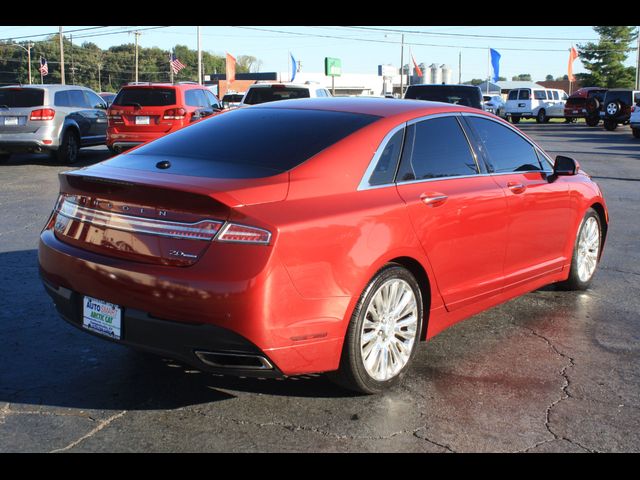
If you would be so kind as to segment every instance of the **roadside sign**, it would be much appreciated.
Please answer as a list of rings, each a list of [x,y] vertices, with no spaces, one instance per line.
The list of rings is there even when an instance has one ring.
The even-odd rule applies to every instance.
[[[336,58],[325,57],[325,75],[334,77],[337,76],[341,76],[341,60]]]

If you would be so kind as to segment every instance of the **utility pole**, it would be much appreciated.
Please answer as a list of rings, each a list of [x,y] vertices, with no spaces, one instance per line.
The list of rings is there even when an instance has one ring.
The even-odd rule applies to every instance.
[[[461,84],[461,50],[459,53],[459,73],[458,84]]]
[[[403,65],[404,59],[403,61],[404,45],[404,34],[402,34],[401,37],[401,52],[400,73],[400,98],[403,98],[404,91],[403,78],[404,69]]]
[[[98,89],[100,93],[102,91],[101,84],[101,70],[102,64],[100,63],[97,64],[98,70],[98,78],[99,87]]]
[[[635,88],[636,90],[640,90],[640,28],[638,28],[637,31],[637,49],[636,70],[636,77]]]
[[[197,38],[198,60],[198,82],[201,86],[202,84],[202,60],[201,39],[201,33],[200,26],[197,26]]]
[[[135,81],[137,84],[139,75],[138,74],[138,42],[139,36],[142,34],[138,31],[133,32],[133,33],[135,37]]]
[[[71,58],[71,62],[72,68],[71,66],[72,81],[72,85],[75,85],[75,67],[73,53],[73,45],[72,34],[70,34],[70,48],[71,54],[70,52]]]
[[[63,27],[59,25],[59,38],[60,58],[61,80],[61,84],[65,86],[65,72],[64,59],[63,36]]]

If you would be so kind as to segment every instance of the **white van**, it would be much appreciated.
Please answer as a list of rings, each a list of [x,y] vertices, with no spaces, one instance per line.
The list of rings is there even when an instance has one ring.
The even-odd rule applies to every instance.
[[[518,123],[521,118],[535,118],[538,123],[544,123],[548,122],[550,118],[564,118],[564,107],[568,96],[564,90],[541,88],[519,88],[511,90],[508,95],[505,110],[506,117],[513,123]]]

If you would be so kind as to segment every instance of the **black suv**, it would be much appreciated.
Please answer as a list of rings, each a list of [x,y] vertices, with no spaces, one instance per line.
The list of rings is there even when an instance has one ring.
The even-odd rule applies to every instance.
[[[611,131],[615,130],[619,124],[628,124],[630,120],[631,110],[632,106],[640,101],[640,91],[627,89],[611,89],[606,93],[602,103],[601,112],[604,122],[604,126],[606,130]]]
[[[449,103],[471,107],[483,110],[482,104],[483,100],[481,89],[478,86],[450,84],[423,84],[419,85],[412,85],[407,88],[404,98]]]

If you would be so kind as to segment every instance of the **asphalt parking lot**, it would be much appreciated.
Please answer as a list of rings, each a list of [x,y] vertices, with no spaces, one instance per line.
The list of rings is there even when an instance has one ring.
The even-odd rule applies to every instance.
[[[565,292],[546,287],[462,322],[422,345],[413,368],[400,386],[378,396],[355,396],[338,388],[320,375],[275,380],[241,379],[208,375],[86,335],[59,319],[37,276],[37,238],[52,208],[58,188],[57,173],[67,168],[51,164],[47,155],[18,155],[0,167],[0,452],[190,451],[247,452],[638,452],[640,445],[640,144],[626,126],[609,133],[600,127],[552,122],[548,124],[522,123],[518,126],[550,153],[573,156],[597,179],[607,199],[611,220],[606,249],[592,288],[585,293]],[[78,168],[109,157],[105,147],[82,151]]]

